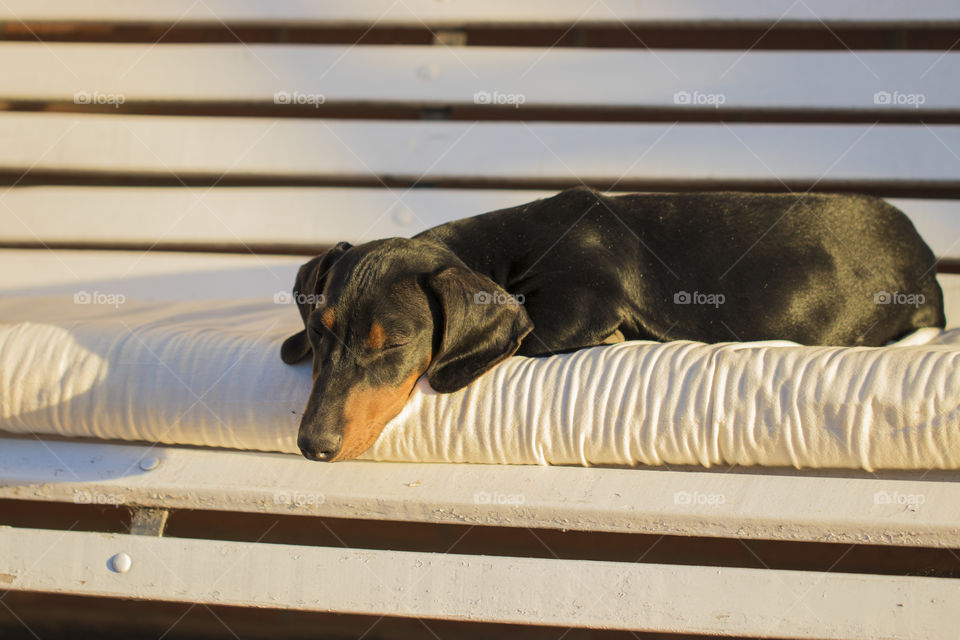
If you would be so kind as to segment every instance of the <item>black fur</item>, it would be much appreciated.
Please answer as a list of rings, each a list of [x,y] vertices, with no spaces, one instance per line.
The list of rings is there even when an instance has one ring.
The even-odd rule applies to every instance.
[[[511,354],[541,356],[621,339],[690,340],[713,342],[784,339],[810,345],[882,345],[921,327],[944,326],[942,295],[935,277],[935,257],[903,213],[878,198],[858,195],[717,193],[605,195],[578,187],[543,200],[441,225],[410,239],[383,239],[355,247],[344,243],[304,265],[297,277],[295,295],[324,294],[322,306],[299,306],[307,329],[286,340],[281,353],[290,364],[314,352],[315,385],[301,427],[301,447],[309,458],[330,459],[342,421],[342,397],[353,385],[397,385],[428,358],[427,380],[440,392],[456,391]],[[362,340],[374,320],[383,325],[395,346],[382,353],[366,348]],[[318,324],[318,311],[332,306],[343,323],[332,332]]]

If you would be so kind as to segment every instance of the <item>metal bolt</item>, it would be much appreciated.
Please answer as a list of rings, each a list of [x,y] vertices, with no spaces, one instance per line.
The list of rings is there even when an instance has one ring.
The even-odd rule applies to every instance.
[[[139,467],[144,471],[149,471],[155,469],[160,463],[160,459],[155,456],[150,456],[143,459],[139,462]]]
[[[420,66],[417,72],[420,78],[424,80],[433,80],[437,78],[440,70],[438,65],[434,63],[429,63]]]
[[[409,208],[401,204],[395,210],[392,216],[395,222],[403,226],[409,226],[414,222],[415,214]]]
[[[111,557],[108,563],[108,567],[113,571],[117,573],[125,573],[129,571],[132,565],[132,559],[127,553],[121,552]]]

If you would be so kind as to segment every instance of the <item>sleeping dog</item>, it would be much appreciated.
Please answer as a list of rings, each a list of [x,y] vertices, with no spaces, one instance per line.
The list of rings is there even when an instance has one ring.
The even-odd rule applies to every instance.
[[[624,340],[686,340],[718,342],[784,339],[807,345],[883,345],[921,327],[943,327],[945,321],[933,254],[903,213],[878,198],[857,195],[717,193],[604,195],[586,188],[574,188],[550,198],[441,225],[409,239],[391,238],[354,246],[343,242],[300,267],[293,292],[306,329],[283,342],[281,356],[287,364],[313,356],[313,386],[300,426],[298,445],[311,460],[334,461],[356,458],[373,443],[389,420],[398,414],[421,375],[440,393],[457,391],[510,355],[540,356]]]

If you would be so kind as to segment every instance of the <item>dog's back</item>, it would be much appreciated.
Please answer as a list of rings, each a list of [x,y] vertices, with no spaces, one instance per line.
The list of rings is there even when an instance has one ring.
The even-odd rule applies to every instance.
[[[787,338],[804,344],[881,345],[923,326],[944,326],[941,290],[935,278],[935,257],[904,214],[877,197],[837,194],[765,194],[737,192],[605,195],[580,187],[543,200],[450,223],[420,234],[445,243],[471,268],[481,272],[511,291],[539,300],[548,294],[564,300],[565,313],[602,313],[596,308],[598,296],[624,317],[620,328],[626,338],[691,339],[709,342]]]

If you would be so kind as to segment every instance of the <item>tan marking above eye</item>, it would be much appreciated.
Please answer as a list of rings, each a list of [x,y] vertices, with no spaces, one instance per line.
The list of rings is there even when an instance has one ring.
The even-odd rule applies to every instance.
[[[334,325],[335,317],[335,313],[333,307],[325,309],[321,316],[321,321],[327,329],[332,330]]]
[[[382,326],[378,323],[374,322],[371,327],[367,340],[368,346],[372,349],[379,349],[384,346],[386,339],[386,334]]]

